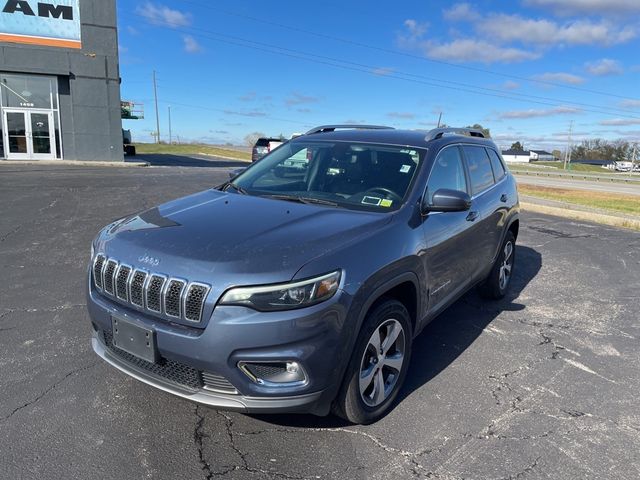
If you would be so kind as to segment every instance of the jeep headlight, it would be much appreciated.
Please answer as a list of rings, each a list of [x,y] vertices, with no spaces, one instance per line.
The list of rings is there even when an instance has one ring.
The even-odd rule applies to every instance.
[[[275,311],[288,310],[310,306],[330,299],[337,291],[340,283],[341,271],[336,271],[325,275],[293,283],[264,286],[234,288],[225,293],[220,303],[224,305],[235,305],[249,307],[259,311]]]

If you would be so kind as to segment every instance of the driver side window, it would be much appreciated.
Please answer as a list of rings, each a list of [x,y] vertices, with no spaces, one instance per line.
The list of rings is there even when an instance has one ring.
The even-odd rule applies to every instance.
[[[427,192],[429,204],[433,203],[433,196],[435,192],[441,189],[447,189],[468,192],[466,178],[460,151],[458,147],[449,147],[441,151],[438,155],[434,163],[428,183]]]

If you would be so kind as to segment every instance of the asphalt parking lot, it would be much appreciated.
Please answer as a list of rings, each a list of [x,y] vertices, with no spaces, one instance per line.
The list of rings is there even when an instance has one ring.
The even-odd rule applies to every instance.
[[[367,427],[345,425],[333,417],[291,416],[251,416],[217,411],[165,394],[127,377],[98,359],[90,349],[90,330],[84,303],[85,272],[91,238],[111,219],[226,181],[229,164],[210,163],[211,167],[97,168],[10,166],[0,167],[0,266],[0,479],[210,479],[386,479],[409,478],[464,479],[636,479],[640,477],[640,233],[524,212],[511,295],[501,302],[485,303],[472,291],[438,318],[418,337],[407,382],[394,411],[377,423]]]

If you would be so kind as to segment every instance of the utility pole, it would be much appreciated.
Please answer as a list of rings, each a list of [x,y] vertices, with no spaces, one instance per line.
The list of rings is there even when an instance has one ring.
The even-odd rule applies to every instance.
[[[442,112],[440,112],[438,121],[437,128],[440,128],[442,116]]]
[[[573,121],[571,121],[570,124],[568,137],[567,148],[566,153],[565,151],[564,170],[568,169],[567,168],[567,164],[570,163],[571,159],[571,141],[572,131]]]
[[[156,132],[156,143],[160,143],[160,126],[159,117],[158,102],[157,89],[156,72],[154,69],[153,74],[153,83],[154,93],[155,105],[157,129]]]
[[[171,106],[168,106],[168,112],[169,130],[169,143],[171,146],[172,142],[172,133],[171,114]]]
[[[633,148],[631,160],[631,164],[630,177],[633,176],[634,171],[636,163],[636,154],[637,144],[634,143]]]

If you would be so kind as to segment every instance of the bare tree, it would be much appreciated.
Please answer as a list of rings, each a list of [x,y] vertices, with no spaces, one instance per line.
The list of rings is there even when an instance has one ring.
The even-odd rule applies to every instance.
[[[262,137],[266,137],[266,134],[265,134],[261,132],[252,132],[244,137],[244,141],[246,145],[251,146],[252,146],[256,143],[258,139]]]

